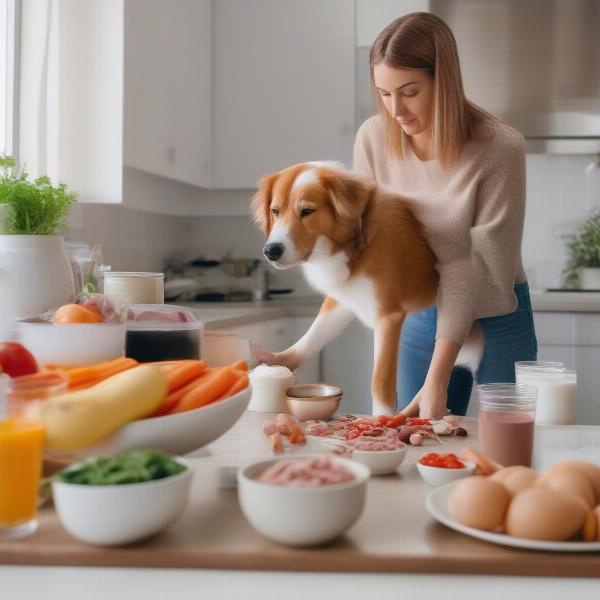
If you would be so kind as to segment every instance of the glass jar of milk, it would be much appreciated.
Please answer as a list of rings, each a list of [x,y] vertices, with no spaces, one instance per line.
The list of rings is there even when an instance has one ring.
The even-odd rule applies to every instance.
[[[566,369],[564,363],[548,362],[516,362],[515,367],[516,382],[533,386],[537,389],[536,424],[571,425],[576,424],[577,375],[575,371]]]

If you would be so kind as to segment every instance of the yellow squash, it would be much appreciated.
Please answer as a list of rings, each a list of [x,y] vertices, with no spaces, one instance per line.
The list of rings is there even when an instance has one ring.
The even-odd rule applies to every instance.
[[[144,417],[154,412],[163,401],[167,393],[167,380],[156,367],[142,365],[120,373],[88,389],[63,394],[49,399],[42,408],[42,418],[46,428],[46,445],[49,450],[60,451],[70,451],[86,447],[99,442],[127,423]]]

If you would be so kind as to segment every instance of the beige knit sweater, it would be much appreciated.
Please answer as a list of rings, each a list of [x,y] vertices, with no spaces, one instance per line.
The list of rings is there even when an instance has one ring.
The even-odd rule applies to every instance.
[[[479,125],[472,140],[465,145],[458,163],[446,169],[437,160],[421,161],[410,148],[402,160],[392,154],[386,142],[383,117],[377,115],[366,120],[357,133],[354,149],[354,170],[375,180],[380,185],[415,202],[415,215],[425,226],[430,244],[437,258],[440,283],[437,305],[438,309],[437,337],[462,343],[474,319],[512,313],[518,304],[512,286],[526,280],[522,264],[521,247],[525,207],[525,146],[523,137],[510,126],[495,120],[486,120]]]

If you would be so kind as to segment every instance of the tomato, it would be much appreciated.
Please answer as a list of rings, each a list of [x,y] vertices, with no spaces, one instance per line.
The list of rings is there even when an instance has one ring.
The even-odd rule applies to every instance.
[[[430,425],[431,420],[429,419],[413,418],[409,418],[407,421],[407,425],[420,426]]]
[[[431,466],[439,468],[448,468],[455,469],[464,468],[465,466],[454,453],[444,454],[440,455],[433,452],[425,455],[419,460],[420,463],[427,466]]]
[[[22,345],[15,342],[0,342],[0,367],[2,371],[11,377],[14,377],[36,373],[38,370],[37,364],[32,354]]]

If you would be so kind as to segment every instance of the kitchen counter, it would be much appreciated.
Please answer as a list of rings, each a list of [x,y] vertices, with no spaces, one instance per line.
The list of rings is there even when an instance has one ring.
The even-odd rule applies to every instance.
[[[39,516],[40,528],[34,535],[19,541],[0,540],[0,563],[11,565],[48,565],[188,568],[312,572],[466,574],[579,577],[600,577],[600,556],[587,554],[563,554],[517,550],[479,541],[450,530],[434,521],[425,510],[424,502],[429,490],[417,473],[414,465],[419,456],[434,449],[432,445],[410,449],[398,475],[370,478],[366,506],[362,517],[346,535],[333,544],[309,549],[295,549],[281,546],[264,538],[250,527],[240,511],[235,490],[222,486],[223,476],[227,469],[270,456],[267,439],[260,431],[265,414],[246,412],[234,428],[208,449],[194,453],[195,475],[190,501],[184,513],[168,530],[141,544],[119,548],[104,548],[88,546],[78,542],[63,530],[52,508],[44,508]],[[534,463],[542,467],[560,458],[598,456],[600,427],[537,427]],[[470,438],[446,438],[444,451],[458,450],[466,444],[477,445],[476,419],[464,419]]]
[[[239,326],[273,319],[289,317],[316,317],[322,302],[322,296],[313,296],[277,298],[272,300],[248,302],[201,303],[195,302],[179,303],[194,309],[205,322],[205,326],[207,330]],[[534,312],[584,312],[593,313],[600,312],[600,292],[549,292],[538,290],[531,290],[531,298]]]

